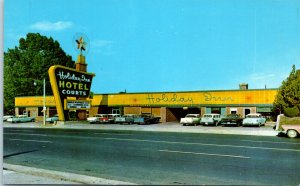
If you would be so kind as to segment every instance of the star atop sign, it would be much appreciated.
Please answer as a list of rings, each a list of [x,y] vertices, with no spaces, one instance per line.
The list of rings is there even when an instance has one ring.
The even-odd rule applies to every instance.
[[[72,41],[72,43],[74,48],[80,55],[87,54],[89,50],[90,44],[88,37],[83,33],[77,33],[73,36]]]
[[[78,40],[76,38],[77,48],[78,50],[79,48],[81,52],[86,50],[85,47],[87,43],[85,41],[84,43],[83,37],[79,37],[81,38]]]

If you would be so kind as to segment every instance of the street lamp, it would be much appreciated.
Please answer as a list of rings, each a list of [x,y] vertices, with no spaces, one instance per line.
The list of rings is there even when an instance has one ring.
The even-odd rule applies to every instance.
[[[44,77],[43,82],[43,125],[47,124],[46,123],[46,113],[45,115],[46,111],[46,94],[45,96],[46,92],[45,79]],[[38,85],[37,84],[34,80],[34,86]]]

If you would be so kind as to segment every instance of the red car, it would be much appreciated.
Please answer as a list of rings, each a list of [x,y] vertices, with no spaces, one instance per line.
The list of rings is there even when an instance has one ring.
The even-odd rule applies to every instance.
[[[280,126],[282,127],[284,133],[286,133],[286,135],[290,138],[296,138],[300,133],[300,124],[295,124],[297,125],[284,125]]]

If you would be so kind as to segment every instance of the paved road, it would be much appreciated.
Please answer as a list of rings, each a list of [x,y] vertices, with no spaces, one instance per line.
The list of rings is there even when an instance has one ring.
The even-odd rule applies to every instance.
[[[244,136],[234,135],[208,134],[172,133],[131,131],[103,130],[99,131],[91,130],[84,130],[40,129],[4,128],[4,163],[23,165],[52,170],[74,173],[139,184],[222,184],[247,185],[251,184],[260,185],[264,184],[275,185],[300,185],[300,140],[275,137]]]

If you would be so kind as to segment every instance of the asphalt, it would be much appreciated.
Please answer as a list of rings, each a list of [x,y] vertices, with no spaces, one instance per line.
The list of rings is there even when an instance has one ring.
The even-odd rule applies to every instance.
[[[82,129],[105,130],[124,130],[145,131],[168,132],[200,133],[224,134],[233,135],[243,135],[266,136],[277,136],[278,131],[273,130],[274,122],[268,123],[262,127],[242,127],[202,126],[183,126],[178,123],[164,123],[148,125],[130,125],[108,124],[90,124],[86,122],[68,122],[53,124],[46,123],[44,126],[42,122],[12,124],[4,121],[3,126],[5,128],[40,128],[73,129]],[[134,183],[127,183],[114,180],[109,180],[101,178],[80,175],[62,172],[40,169],[3,163],[2,183],[3,185],[20,184],[87,184],[110,185],[131,185]]]

